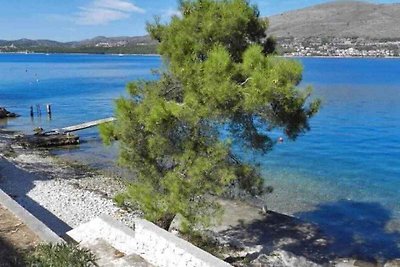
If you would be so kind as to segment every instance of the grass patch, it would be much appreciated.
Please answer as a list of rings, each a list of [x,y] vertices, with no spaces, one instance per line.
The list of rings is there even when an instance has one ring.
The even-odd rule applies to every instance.
[[[41,244],[35,248],[33,252],[27,257],[27,266],[44,267],[53,267],[57,266],[74,267],[82,267],[97,266],[96,262],[96,258],[89,250],[77,247],[76,245],[66,244]]]

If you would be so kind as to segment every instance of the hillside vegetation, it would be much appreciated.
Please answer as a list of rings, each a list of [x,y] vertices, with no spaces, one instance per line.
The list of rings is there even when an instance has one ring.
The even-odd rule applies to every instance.
[[[310,54],[323,55],[375,56],[391,56],[400,54],[400,3],[392,4],[378,4],[356,1],[334,1],[269,17],[270,23],[268,34],[277,38],[283,52],[290,51],[296,51],[296,55],[301,56]],[[49,40],[38,40],[22,39],[10,41],[0,40],[0,52],[15,52],[22,51],[52,53],[84,53],[135,54],[150,54],[157,53],[158,42],[148,36],[124,37],[108,37],[100,36],[82,41],[70,42],[60,42]],[[342,52],[350,48],[356,48],[358,52]],[[306,51],[307,46],[316,51],[314,52]],[[314,44],[314,48],[309,46]]]
[[[118,54],[116,53],[129,54],[149,54],[156,53],[157,42],[153,40],[148,36],[124,37],[107,37],[99,36],[94,38],[80,41],[70,42],[60,42],[49,40],[37,40],[23,39],[8,41],[4,40],[0,40],[0,51],[7,52],[27,51],[31,52],[56,53],[105,53]]]
[[[296,38],[319,37],[360,37],[370,39],[400,39],[400,3],[392,4],[374,4],[365,2],[351,1],[336,1],[330,3],[322,4],[303,9],[288,12],[270,17],[270,26],[269,33],[279,38],[295,37]]]

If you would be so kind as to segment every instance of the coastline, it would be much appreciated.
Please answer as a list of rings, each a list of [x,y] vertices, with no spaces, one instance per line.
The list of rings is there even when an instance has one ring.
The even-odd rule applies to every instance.
[[[86,222],[104,213],[109,215],[131,227],[133,219],[142,215],[139,211],[131,213],[117,207],[112,200],[113,196],[124,188],[124,182],[113,177],[108,176],[79,163],[65,161],[55,156],[51,156],[46,150],[26,149],[14,144],[12,139],[15,132],[7,132],[0,129],[0,187],[8,194],[57,233],[61,236],[68,230]],[[260,249],[267,246],[269,251],[276,251],[282,246],[275,246],[264,241],[260,242],[249,242],[245,236],[238,236],[239,233],[246,233],[246,230],[241,228],[265,219],[265,215],[260,213],[260,209],[248,203],[240,201],[220,200],[226,211],[222,219],[222,224],[209,229],[213,238],[232,249],[223,256],[234,259],[239,262],[246,258],[251,254],[265,257],[265,249]],[[270,211],[267,215],[277,224],[293,222],[293,227],[299,225],[299,230],[304,223],[292,217]],[[298,251],[299,256],[288,252],[283,256],[294,259],[298,258],[302,261],[310,262],[302,255],[302,251]],[[328,261],[328,257],[322,257],[324,262]],[[275,224],[268,223],[269,227]],[[309,266],[319,266],[317,265],[305,265]]]
[[[0,187],[22,205],[61,235],[68,229],[75,227],[92,219],[103,213],[107,214],[133,228],[132,219],[142,215],[139,211],[130,213],[117,207],[112,199],[114,195],[124,189],[124,182],[111,175],[102,173],[78,162],[70,162],[52,155],[45,150],[19,148],[13,141],[14,132],[0,131]],[[212,238],[226,251],[224,257],[232,261],[238,267],[243,260],[249,260],[254,264],[266,264],[260,266],[335,266],[334,262],[347,255],[335,252],[335,248],[330,247],[336,241],[323,233],[317,225],[298,219],[292,216],[273,211],[262,212],[259,206],[242,200],[229,200],[225,199],[219,201],[225,211],[220,224],[207,230]],[[272,265],[278,262],[286,262],[295,262],[291,265]],[[376,261],[365,255],[364,260]]]
[[[397,57],[393,56],[378,57],[364,56],[360,57],[362,56],[298,56],[286,55],[282,55],[278,57],[289,58],[317,58],[336,59],[400,59],[400,56]]]
[[[109,55],[121,57],[128,56],[151,56],[149,57],[156,56],[161,56],[158,54],[132,54],[126,53],[121,56],[119,54],[113,53],[72,53],[54,52],[50,53],[38,52],[31,52],[27,53],[23,52],[0,52],[0,55],[4,54],[9,55],[49,55],[47,56],[56,55]]]
[[[124,222],[129,226],[132,218],[136,217],[140,213],[130,214],[114,205],[112,198],[124,186],[122,182],[116,179],[103,175],[88,167],[75,162],[67,162],[49,154],[47,150],[39,149],[26,149],[14,143],[13,136],[16,132],[5,132],[0,129],[0,167],[1,171],[0,182],[1,188],[34,215],[38,214],[39,218],[49,222],[55,232],[62,235],[66,227],[75,227],[100,215],[101,213],[105,213]],[[43,210],[41,206],[48,211]],[[54,214],[56,218],[50,214]]]
[[[32,52],[28,53],[20,52],[0,52],[0,55],[4,54],[9,55],[50,55],[48,56],[55,55],[96,55],[115,56],[119,57],[130,56],[154,57],[160,57],[160,54],[152,54],[154,53],[148,54],[121,54],[121,55],[113,53],[68,53],[58,52],[54,53]],[[288,58],[315,58],[338,59],[400,59],[400,56],[387,56],[383,57],[365,56],[316,56],[318,55],[313,56],[309,56],[303,55],[304,56],[283,55],[277,55],[277,57]]]

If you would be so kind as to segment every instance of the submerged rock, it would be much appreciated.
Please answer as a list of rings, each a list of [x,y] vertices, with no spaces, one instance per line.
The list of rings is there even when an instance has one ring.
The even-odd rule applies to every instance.
[[[332,266],[339,267],[382,267],[383,265],[379,263],[375,262],[370,262],[361,260],[353,259],[337,259],[337,260],[333,262]],[[386,265],[384,266],[386,267]]]
[[[295,255],[287,251],[281,250],[277,250],[267,255],[261,254],[259,257],[251,262],[251,266],[259,266],[280,267],[322,267],[322,266],[309,260],[304,257]]]
[[[9,118],[14,118],[20,116],[14,113],[10,112],[4,108],[2,107],[0,107],[0,119]]]
[[[384,267],[400,267],[400,259],[394,259],[396,260],[392,260],[385,263]]]

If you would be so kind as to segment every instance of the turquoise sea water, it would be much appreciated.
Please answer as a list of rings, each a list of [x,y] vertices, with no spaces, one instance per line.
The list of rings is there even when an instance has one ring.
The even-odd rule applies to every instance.
[[[312,85],[315,89],[315,95],[323,99],[323,108],[311,121],[311,131],[300,137],[295,142],[287,141],[278,145],[267,155],[254,155],[242,150],[242,157],[260,163],[267,183],[275,188],[275,192],[266,198],[270,208],[319,223],[324,230],[343,239],[341,243],[364,240],[361,253],[379,252],[381,256],[400,256],[400,99],[400,59],[351,59],[305,58],[300,60],[304,65],[304,78],[301,86]],[[46,129],[63,127],[90,120],[111,116],[113,108],[112,100],[125,93],[124,86],[128,81],[140,79],[155,79],[150,70],[161,66],[160,57],[91,55],[10,55],[0,54],[0,105],[20,114],[21,118],[0,122],[1,128],[20,129],[29,132],[36,125]],[[80,134],[83,142],[80,147],[70,150],[56,150],[58,154],[100,165],[111,162],[114,148],[102,148],[96,129],[91,129]],[[29,116],[29,106],[42,104],[43,117],[32,120]],[[51,120],[44,114],[45,103],[52,103],[53,113]],[[282,135],[278,130],[270,133],[275,139]],[[356,241],[347,239],[351,236],[358,237]]]

